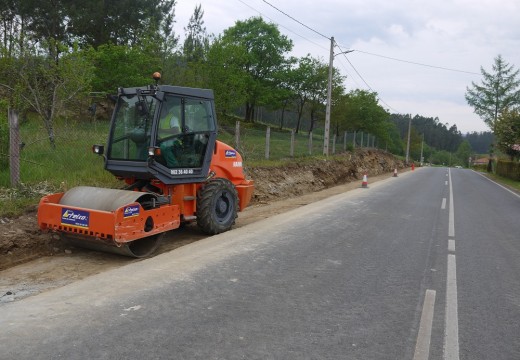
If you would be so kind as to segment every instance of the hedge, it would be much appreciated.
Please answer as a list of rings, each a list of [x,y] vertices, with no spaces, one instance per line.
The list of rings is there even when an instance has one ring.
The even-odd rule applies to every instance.
[[[509,161],[499,160],[497,164],[496,173],[498,175],[518,181],[520,181],[520,162],[515,162]]]

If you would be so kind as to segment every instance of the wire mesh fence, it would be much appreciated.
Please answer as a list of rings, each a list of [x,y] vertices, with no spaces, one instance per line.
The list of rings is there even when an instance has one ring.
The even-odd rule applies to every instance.
[[[48,133],[42,122],[32,120],[20,123],[16,144],[20,144],[19,161],[13,158],[9,167],[5,165],[0,168],[0,187],[10,187],[12,171],[17,171],[21,182],[28,184],[48,183],[55,187],[68,188],[79,185],[89,185],[96,186],[117,183],[111,174],[104,170],[103,158],[92,153],[92,144],[105,144],[109,133],[109,122],[104,120],[81,121],[59,120],[54,124],[55,148],[51,144]],[[218,139],[236,148],[246,162],[262,161],[267,159],[272,161],[318,155],[323,155],[323,135],[319,133],[300,132],[255,124],[237,122],[237,126],[219,126]],[[374,138],[366,134],[344,133],[337,136],[331,135],[328,154],[338,154],[356,147],[374,146]]]

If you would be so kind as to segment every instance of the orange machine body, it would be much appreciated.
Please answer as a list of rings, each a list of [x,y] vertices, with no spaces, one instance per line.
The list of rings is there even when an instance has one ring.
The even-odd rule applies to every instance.
[[[150,182],[171,200],[167,203],[156,208],[146,210],[137,202],[129,203],[110,211],[84,208],[59,204],[65,193],[58,193],[45,196],[40,200],[38,215],[38,222],[41,229],[70,234],[74,236],[88,237],[92,240],[104,242],[115,246],[178,228],[184,222],[196,220],[197,206],[197,193],[204,183],[166,185],[157,179]],[[210,167],[210,177],[228,179],[237,189],[239,210],[243,210],[250,202],[253,194],[254,184],[253,180],[248,180],[244,177],[242,158],[239,153],[229,146],[217,140]],[[135,179],[124,179],[130,185]]]

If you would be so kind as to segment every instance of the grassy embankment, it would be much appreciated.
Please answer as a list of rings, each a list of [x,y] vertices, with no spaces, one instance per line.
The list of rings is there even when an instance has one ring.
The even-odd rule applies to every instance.
[[[56,149],[51,148],[44,125],[37,119],[31,119],[20,126],[21,140],[25,145],[21,153],[20,177],[22,183],[19,188],[9,189],[10,176],[7,168],[0,169],[0,217],[15,216],[35,207],[43,194],[67,190],[75,186],[84,185],[117,188],[122,184],[103,168],[103,158],[92,153],[91,148],[93,144],[106,144],[109,126],[108,121],[83,122],[72,122],[61,119],[55,123]],[[290,132],[271,129],[270,160],[265,160],[265,125],[243,124],[241,130],[240,149],[246,166],[276,166],[295,159],[289,158],[290,148]],[[307,133],[296,135],[295,154],[299,161],[314,158],[308,156]],[[229,125],[223,124],[219,133],[219,140],[234,146],[234,120],[230,120]],[[316,137],[313,142],[313,154],[322,154],[322,138]],[[342,147],[338,143],[337,150]]]

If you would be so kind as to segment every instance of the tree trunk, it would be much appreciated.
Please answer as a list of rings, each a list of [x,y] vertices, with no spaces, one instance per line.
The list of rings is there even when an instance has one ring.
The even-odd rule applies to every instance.
[[[250,102],[246,103],[246,108],[245,121],[254,123],[254,119],[255,111],[254,112],[255,105],[252,103],[248,103]]]

